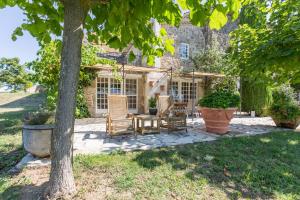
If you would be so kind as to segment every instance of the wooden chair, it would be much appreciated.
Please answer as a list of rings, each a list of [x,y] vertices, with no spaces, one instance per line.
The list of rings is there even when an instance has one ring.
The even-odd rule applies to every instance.
[[[130,133],[134,133],[135,128],[134,125],[134,119],[130,115],[128,112],[128,103],[127,96],[123,95],[108,95],[108,114],[106,118],[106,131],[110,136]]]
[[[159,116],[161,119],[161,127],[169,129],[168,130],[168,132],[173,131],[182,130],[183,128],[187,132],[186,112],[185,110],[180,111],[182,107],[179,108],[177,104],[173,102],[170,96],[159,96],[158,99],[158,107],[159,113],[158,111]]]

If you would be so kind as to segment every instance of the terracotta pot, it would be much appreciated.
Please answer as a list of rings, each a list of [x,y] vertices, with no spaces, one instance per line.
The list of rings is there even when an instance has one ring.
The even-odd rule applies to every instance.
[[[217,108],[213,108],[201,107],[200,110],[204,119],[207,132],[210,132],[220,134],[226,134],[229,130],[229,124],[231,120],[233,117],[234,113],[236,110],[236,108],[221,109]]]
[[[277,127],[287,128],[291,129],[295,129],[299,126],[300,122],[300,116],[298,119],[292,120],[280,120],[274,119],[272,116],[272,118],[275,123]]]

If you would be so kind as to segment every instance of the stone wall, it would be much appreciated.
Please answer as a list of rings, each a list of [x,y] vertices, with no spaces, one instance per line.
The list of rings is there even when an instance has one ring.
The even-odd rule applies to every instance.
[[[96,105],[97,107],[96,98],[96,92],[97,84],[96,86],[97,82],[96,80],[97,79],[93,80],[91,85],[87,87],[84,88],[84,92],[86,101],[87,103],[88,109],[92,117],[96,117]]]
[[[223,28],[218,31],[214,30],[207,30],[207,28],[199,27],[193,25],[189,22],[188,15],[185,15],[179,27],[174,27],[167,25],[162,25],[162,28],[165,28],[168,34],[168,36],[174,39],[174,43],[175,51],[174,55],[167,53],[161,58],[161,66],[164,68],[168,68],[172,67],[177,68],[181,68],[181,67],[185,68],[193,67],[193,64],[190,59],[184,60],[180,59],[179,49],[180,43],[185,43],[189,44],[189,57],[191,58],[198,54],[204,50],[206,46],[213,42],[216,47],[224,51],[229,47],[229,33],[237,27],[237,22],[227,23]],[[208,38],[206,34],[212,34]],[[207,40],[213,40],[211,41],[205,41]]]

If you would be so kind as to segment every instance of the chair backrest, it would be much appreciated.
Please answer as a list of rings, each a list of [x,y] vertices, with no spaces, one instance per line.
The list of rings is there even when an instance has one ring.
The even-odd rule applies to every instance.
[[[159,96],[158,99],[158,112],[160,116],[164,116],[168,113],[170,108],[172,104],[172,101],[170,96]]]
[[[128,115],[128,100],[126,95],[108,95],[108,112],[109,116],[113,119],[123,119],[127,117]]]

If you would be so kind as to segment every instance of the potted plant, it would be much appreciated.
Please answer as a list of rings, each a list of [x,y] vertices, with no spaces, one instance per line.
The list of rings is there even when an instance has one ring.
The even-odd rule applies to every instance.
[[[286,85],[284,85],[274,90],[272,95],[273,99],[273,101],[269,109],[269,112],[271,116],[277,127],[281,127],[294,129],[298,127],[300,123],[300,108],[295,99],[296,95],[291,87]]]
[[[156,99],[153,97],[152,97],[148,100],[149,108],[149,114],[152,115],[156,115],[157,113],[156,103]]]
[[[50,155],[51,140],[51,136],[54,126],[53,124],[54,120],[53,113],[43,110],[38,110],[40,111],[29,113],[27,114],[24,119],[24,124],[23,128],[22,137],[24,148],[25,150],[35,156],[40,157],[46,157]]]
[[[205,122],[206,130],[209,132],[220,134],[226,134],[229,130],[229,124],[233,116],[233,115],[240,103],[240,95],[236,92],[226,89],[218,89],[203,97],[200,101],[199,99],[200,111]]]

